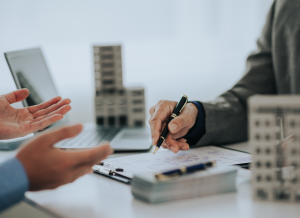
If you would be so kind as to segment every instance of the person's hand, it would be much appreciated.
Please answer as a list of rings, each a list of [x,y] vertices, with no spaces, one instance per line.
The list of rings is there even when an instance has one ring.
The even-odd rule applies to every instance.
[[[64,139],[72,137],[78,134],[82,129],[82,125],[74,125],[71,126],[54,129],[50,131],[48,130],[31,139],[25,143],[23,148],[18,153],[16,156],[23,166],[29,179],[29,191],[35,191],[47,189],[53,189],[61,185],[69,183],[86,174],[92,171],[91,167],[98,162],[104,159],[113,152],[108,143],[106,143],[101,146],[92,149],[88,149],[81,151],[66,151],[53,147],[54,144]]]
[[[198,110],[196,106],[192,103],[188,103],[179,115],[170,122],[168,126],[169,133],[162,145],[163,148],[169,148],[172,152],[176,153],[180,150],[188,150],[190,146],[186,143],[186,139],[182,138],[184,136],[188,133],[189,129],[193,127],[196,121]],[[149,122],[151,129],[151,134],[153,146],[157,144],[159,137],[161,133],[169,119],[177,103],[176,101],[161,100],[155,105],[151,107],[149,111],[151,116]]]
[[[26,108],[16,109],[9,105],[23,100],[27,98],[29,94],[29,89],[21,89],[4,95],[0,95],[0,139],[10,139],[19,137],[24,136],[37,131],[43,129],[53,123],[54,123],[63,118],[66,113],[71,110],[71,106],[69,104],[71,103],[70,99],[63,99],[59,96],[52,99],[39,105],[31,106]]]

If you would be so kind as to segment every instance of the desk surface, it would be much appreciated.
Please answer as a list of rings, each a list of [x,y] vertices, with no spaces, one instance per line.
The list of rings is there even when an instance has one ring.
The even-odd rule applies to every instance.
[[[214,217],[270,217],[274,218],[286,216],[289,217],[299,217],[300,211],[299,204],[274,203],[266,202],[256,202],[252,200],[251,194],[250,183],[246,179],[249,175],[250,171],[246,171],[240,170],[239,176],[238,192],[222,194],[170,202],[159,204],[148,204],[135,199],[132,195],[130,186],[96,174],[89,174],[82,177],[71,184],[65,185],[51,191],[27,192],[26,197],[48,211],[60,217],[73,217],[71,218],[87,217],[91,218],[96,217],[152,217],[170,217],[174,218],[179,217],[195,216]],[[228,147],[244,151],[248,151],[248,146],[246,142],[233,145],[228,145]],[[17,152],[0,152],[0,159],[3,160],[14,155]],[[122,154],[114,154],[114,156]]]

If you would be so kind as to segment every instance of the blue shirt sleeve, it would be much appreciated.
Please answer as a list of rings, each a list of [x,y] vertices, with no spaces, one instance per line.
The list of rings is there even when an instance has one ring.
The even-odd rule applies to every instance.
[[[198,113],[196,121],[194,125],[189,131],[186,136],[182,137],[186,139],[187,139],[187,143],[190,145],[193,145],[197,143],[202,137],[205,133],[206,132],[205,127],[205,112],[202,103],[201,103],[197,101],[193,101],[189,102],[192,103],[197,107],[198,111]]]
[[[0,212],[10,206],[18,202],[23,199],[24,195],[24,193],[28,190],[29,184],[29,182],[25,171],[22,165],[18,159],[16,158],[12,158],[0,164]]]

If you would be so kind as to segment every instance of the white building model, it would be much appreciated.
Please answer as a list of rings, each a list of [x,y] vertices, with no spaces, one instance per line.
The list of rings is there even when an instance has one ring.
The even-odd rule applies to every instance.
[[[254,199],[261,200],[277,201],[296,202],[300,202],[300,96],[261,96],[257,95],[250,98],[249,103],[249,137],[251,145],[252,161],[251,170],[252,168],[252,188]]]
[[[122,69],[121,46],[94,46],[93,50],[94,52],[95,89],[96,90],[95,103],[95,108],[96,122],[98,125],[118,127],[124,126],[131,127],[139,127],[145,125],[145,105],[144,88],[126,88],[123,86],[122,73]]]

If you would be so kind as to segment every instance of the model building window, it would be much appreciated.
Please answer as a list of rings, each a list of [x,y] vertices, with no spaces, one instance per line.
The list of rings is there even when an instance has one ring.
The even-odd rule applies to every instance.
[[[127,116],[123,116],[125,115],[119,117],[119,122],[120,126],[126,126],[127,124]]]
[[[126,104],[126,99],[120,99],[118,102],[119,105],[123,105]]]
[[[109,108],[108,111],[109,114],[113,114],[114,112],[114,108]]]
[[[113,59],[113,55],[109,54],[111,55],[101,55],[101,58],[102,60]]]
[[[119,90],[119,95],[124,95],[125,94],[125,90]]]
[[[98,117],[97,120],[97,124],[100,125],[104,125],[104,118],[102,117]]]
[[[114,75],[114,71],[103,71],[102,74],[104,76],[113,76]]]
[[[112,63],[103,63],[102,66],[104,68],[114,67],[114,64]]]
[[[108,116],[108,123],[110,126],[114,126],[115,124],[115,117],[110,116],[109,118]]]
[[[112,51],[112,47],[101,47],[101,51]]]
[[[135,113],[139,113],[143,112],[143,109],[141,108],[134,108],[133,111]]]
[[[131,102],[134,104],[142,104],[144,102],[140,99],[136,99]]]
[[[106,101],[106,104],[109,105],[113,105],[115,103],[114,99],[110,99]]]
[[[144,126],[143,125],[143,121],[139,120],[136,120],[138,121],[134,121],[136,122],[134,123],[136,127]]]
[[[103,80],[102,84],[103,82],[103,85],[113,85],[114,84],[114,80]]]
[[[106,89],[105,88],[104,93],[109,94],[114,94],[116,90],[112,88],[113,89]]]
[[[97,114],[103,114],[104,110],[100,108],[100,110],[98,107],[97,112]]]
[[[267,192],[266,191],[262,189],[258,189],[257,192],[257,196],[261,199],[267,199],[268,195],[267,197]]]
[[[274,195],[277,200],[288,200],[290,197],[290,192],[289,190],[285,190],[277,189],[279,190],[274,190]]]
[[[132,96],[138,96],[142,95],[142,91],[133,91],[132,94]]]

